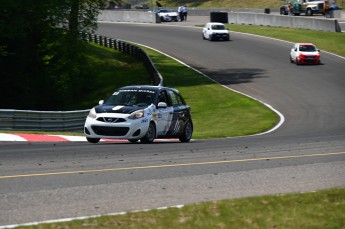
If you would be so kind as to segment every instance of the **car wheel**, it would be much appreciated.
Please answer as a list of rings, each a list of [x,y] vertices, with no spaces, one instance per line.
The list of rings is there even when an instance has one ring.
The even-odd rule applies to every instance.
[[[136,143],[139,139],[129,139],[127,140],[131,143]]]
[[[202,32],[202,37],[204,41],[206,39],[203,33]]]
[[[152,121],[149,125],[149,127],[144,137],[140,139],[141,143],[152,143],[154,141],[156,133],[156,128],[154,123]]]
[[[313,11],[311,9],[307,9],[306,14],[308,16],[312,16],[313,15]]]
[[[297,57],[295,60],[296,65],[299,65],[299,61]]]
[[[91,143],[98,143],[100,140],[100,138],[90,138],[86,137],[87,141]]]
[[[190,120],[189,119],[185,125],[185,127],[181,136],[179,136],[179,140],[182,142],[189,142],[191,140],[193,131],[193,128],[192,124]]]
[[[209,41],[213,41],[214,39],[212,35],[209,35]]]
[[[290,62],[291,63],[293,63],[294,62],[292,58],[291,59],[291,55],[289,56]]]
[[[286,15],[285,9],[283,8],[281,8],[280,11],[280,15]]]

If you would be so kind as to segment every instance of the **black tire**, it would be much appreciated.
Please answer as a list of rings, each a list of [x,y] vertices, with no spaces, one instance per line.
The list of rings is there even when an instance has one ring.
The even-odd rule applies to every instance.
[[[313,11],[312,10],[308,8],[306,12],[307,17],[308,16],[312,16],[313,15]]]
[[[131,143],[135,143],[138,142],[139,139],[129,139],[127,140]]]
[[[86,137],[87,141],[90,143],[98,143],[100,140],[100,138],[90,138]]]
[[[214,39],[212,35],[209,36],[209,41],[213,41]]]
[[[182,142],[189,142],[191,140],[193,132],[193,126],[190,120],[189,119],[185,125],[182,135],[179,136],[179,140]]]
[[[144,137],[140,139],[141,143],[152,143],[154,141],[156,134],[156,128],[154,123],[152,121],[149,125],[148,131],[146,133]]]
[[[285,12],[285,8],[281,8],[280,11],[280,15],[287,15],[286,10]]]
[[[202,36],[203,40],[207,40],[206,39],[203,33],[202,32]]]
[[[291,55],[290,57],[289,55],[290,63],[293,63],[294,62],[292,58],[291,59]]]

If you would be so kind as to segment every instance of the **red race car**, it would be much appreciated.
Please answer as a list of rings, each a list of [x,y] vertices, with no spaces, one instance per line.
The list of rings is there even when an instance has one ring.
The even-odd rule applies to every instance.
[[[290,62],[293,63],[293,62],[297,64],[297,65],[302,64],[319,64],[321,63],[320,56],[320,50],[318,50],[314,44],[310,43],[296,43],[291,50],[290,55]]]

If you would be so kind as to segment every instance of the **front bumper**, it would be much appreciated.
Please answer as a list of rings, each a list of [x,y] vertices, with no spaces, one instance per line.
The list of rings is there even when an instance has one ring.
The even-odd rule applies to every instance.
[[[298,61],[299,64],[320,64],[320,58],[299,58]]]
[[[136,120],[128,119],[123,119],[122,117],[120,122],[108,122],[104,121],[103,117],[97,117],[96,119],[87,117],[84,127],[84,133],[86,137],[91,138],[100,138],[123,139],[139,139],[145,136],[149,126],[149,120],[146,118],[134,119]],[[110,117],[115,119],[117,117]]]
[[[224,34],[220,33],[213,33],[212,36],[213,39],[222,40],[229,40],[229,34],[225,33]]]
[[[162,16],[162,17],[165,22],[178,21],[180,20],[179,17],[180,16]]]

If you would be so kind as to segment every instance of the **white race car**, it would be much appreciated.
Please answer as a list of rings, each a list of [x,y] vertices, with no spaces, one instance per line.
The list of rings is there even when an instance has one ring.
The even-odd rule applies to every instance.
[[[180,21],[180,18],[178,12],[171,10],[173,9],[159,8],[155,8],[157,9],[153,9],[152,13],[153,12],[157,13],[160,18],[160,19],[162,22],[166,22],[175,21],[175,22]]]
[[[143,143],[149,143],[153,142],[155,138],[178,138],[182,142],[188,142],[192,139],[193,127],[191,113],[191,109],[185,102],[183,98],[176,89],[159,86],[127,86],[117,90],[105,101],[101,100],[98,105],[91,109],[84,125],[84,132],[88,142],[95,143],[99,142],[101,138],[126,139],[133,143],[139,140]]]
[[[208,24],[207,22],[202,31],[202,35],[203,39],[207,39],[211,41],[218,40],[230,41],[230,35],[229,31],[223,23],[209,22]]]

